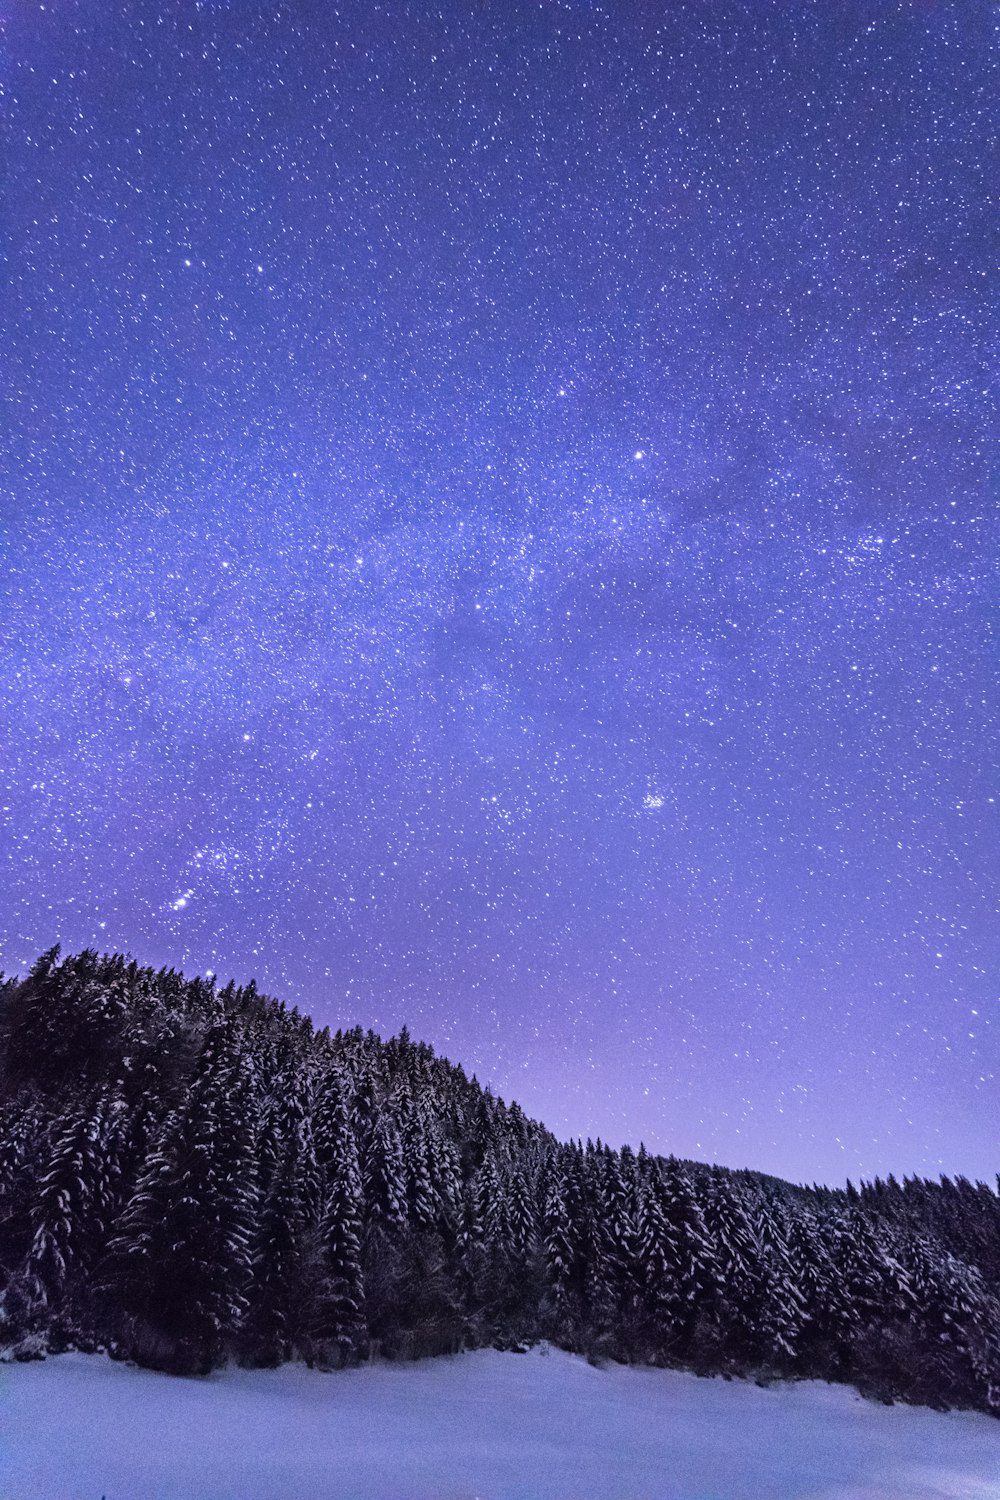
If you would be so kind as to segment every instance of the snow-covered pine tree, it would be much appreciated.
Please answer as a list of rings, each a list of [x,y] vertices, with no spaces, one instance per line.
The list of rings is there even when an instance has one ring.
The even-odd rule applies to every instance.
[[[541,1230],[543,1259],[547,1290],[543,1311],[544,1326],[550,1339],[561,1344],[570,1339],[579,1318],[579,1307],[575,1288],[578,1282],[576,1237],[567,1204],[567,1187],[563,1152],[556,1151],[549,1159],[545,1175],[544,1203]]]
[[[322,1082],[318,1102],[315,1134],[317,1159],[321,1175],[321,1227],[323,1266],[311,1331],[320,1362],[341,1365],[356,1361],[367,1351],[367,1331],[364,1313],[365,1292],[362,1265],[362,1191],[357,1149],[340,1081],[333,1075]]]

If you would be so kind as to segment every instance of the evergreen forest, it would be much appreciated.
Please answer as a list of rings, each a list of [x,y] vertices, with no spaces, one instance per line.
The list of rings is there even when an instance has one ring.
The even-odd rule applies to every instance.
[[[876,1398],[1000,1411],[1000,1200],[992,1186],[959,1178],[879,1180],[841,1189],[795,1186],[773,1178],[588,1142],[563,1142],[405,1032],[387,1041],[360,1029],[331,1032],[257,992],[89,951],[65,958],[55,949],[41,957],[27,977],[0,981],[0,1343],[5,1357],[26,1359],[75,1347],[178,1373],[199,1374],[227,1361],[262,1367],[298,1359],[328,1370],[376,1357],[409,1360],[488,1344],[515,1350],[541,1338],[590,1357],[768,1379],[810,1377],[849,1382]]]

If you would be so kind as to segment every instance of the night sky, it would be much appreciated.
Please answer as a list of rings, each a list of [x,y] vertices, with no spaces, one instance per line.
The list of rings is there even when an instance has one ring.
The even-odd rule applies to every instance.
[[[258,984],[328,1024],[411,1030],[556,1131],[820,1181],[940,1170],[990,1178],[1000,1165],[1000,884],[995,259],[1000,7],[985,0],[606,0],[447,0],[435,5],[233,0],[3,0],[4,238],[0,596],[0,966],[15,972],[57,940]]]

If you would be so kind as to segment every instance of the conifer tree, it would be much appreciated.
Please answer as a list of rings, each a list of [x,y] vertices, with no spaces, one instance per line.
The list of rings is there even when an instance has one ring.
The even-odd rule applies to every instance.
[[[60,1339],[72,1336],[75,1329],[73,1293],[82,1294],[81,1279],[93,1262],[103,1242],[102,1201],[103,1158],[100,1149],[100,1117],[95,1100],[83,1100],[58,1122],[54,1146],[47,1168],[41,1176],[33,1222],[34,1231],[25,1274],[37,1287],[44,1304],[56,1320]]]
[[[558,1165],[553,1163],[546,1191],[542,1225],[544,1265],[548,1289],[548,1330],[551,1337],[560,1342],[568,1337],[575,1321],[572,1290],[576,1259],[573,1231],[566,1203],[565,1183]]]
[[[320,1161],[324,1182],[324,1204],[321,1227],[325,1271],[313,1333],[325,1357],[339,1364],[350,1363],[365,1353],[367,1338],[364,1316],[364,1286],[361,1259],[362,1230],[361,1187],[357,1150],[348,1114],[339,1090],[333,1089],[326,1095]]]
[[[245,1306],[244,1290],[249,1274],[247,1209],[245,1199],[219,1152],[225,1111],[215,1079],[207,1076],[192,1091],[183,1108],[168,1116],[110,1244],[102,1282],[106,1294],[126,1319],[124,1338],[129,1352],[169,1368],[203,1371],[219,1360],[228,1338],[237,1330]]]

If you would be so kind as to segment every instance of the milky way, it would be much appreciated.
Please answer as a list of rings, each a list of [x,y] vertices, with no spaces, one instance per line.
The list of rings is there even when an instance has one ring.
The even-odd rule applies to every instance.
[[[129,950],[143,961],[249,979],[328,1024],[410,1029],[565,1136],[591,1136],[814,1180],[940,1170],[992,1177],[998,1153],[998,803],[995,177],[1000,9],[985,0],[607,3],[446,0],[443,4],[9,1],[0,66],[7,123],[0,638],[0,961],[11,972],[53,943]]]

